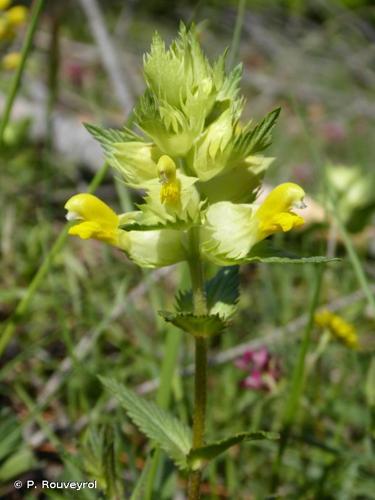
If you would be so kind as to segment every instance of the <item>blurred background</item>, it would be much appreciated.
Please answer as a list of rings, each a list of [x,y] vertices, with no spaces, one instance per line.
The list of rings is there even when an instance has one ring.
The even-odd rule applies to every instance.
[[[243,61],[242,92],[246,98],[245,117],[257,120],[279,105],[283,108],[267,155],[276,157],[265,179],[269,186],[289,180],[301,184],[308,194],[307,222],[302,230],[275,239],[302,255],[340,256],[342,260],[325,268],[318,306],[336,313],[357,338],[356,344],[346,342],[339,328],[316,321],[305,368],[306,382],[289,447],[285,453],[280,497],[302,499],[375,499],[374,468],[375,363],[370,361],[374,352],[375,298],[375,171],[375,6],[371,0],[300,0],[182,1],[71,0],[44,4],[21,83],[0,148],[0,236],[1,268],[0,315],[2,333],[0,367],[0,498],[71,498],[69,491],[14,490],[13,480],[97,480],[101,489],[74,493],[77,498],[128,498],[151,454],[145,440],[99,385],[97,374],[114,376],[171,408],[182,419],[189,422],[192,396],[191,370],[192,344],[183,334],[167,326],[154,311],[172,308],[176,288],[190,286],[183,266],[148,272],[140,270],[119,251],[96,242],[64,238],[64,203],[73,193],[85,191],[104,161],[103,153],[81,123],[122,127],[143,89],[142,58],[156,29],[168,43],[176,36],[180,21],[196,23],[203,48],[212,60],[229,46],[228,67]],[[241,268],[241,307],[229,331],[213,342],[208,433],[217,437],[252,429],[278,430],[297,357],[316,272],[314,266],[249,266]],[[263,499],[270,493],[270,470],[277,454],[277,444],[270,442],[235,447],[207,468],[204,498]],[[6,55],[20,52],[31,13],[10,37],[1,30],[7,7],[0,11],[0,107],[2,114],[18,68]],[[157,463],[154,488],[136,498],[183,499],[185,477],[178,475],[163,455]],[[125,189],[112,171],[106,171],[95,192],[117,211],[126,211],[141,199],[139,194]],[[173,375],[167,388],[157,389],[160,373]],[[32,7],[29,1],[10,4]]]

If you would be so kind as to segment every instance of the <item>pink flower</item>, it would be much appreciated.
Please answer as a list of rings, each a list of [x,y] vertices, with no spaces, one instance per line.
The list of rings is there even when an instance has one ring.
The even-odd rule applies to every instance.
[[[277,359],[270,353],[266,347],[262,347],[256,350],[248,350],[237,360],[235,362],[236,367],[249,373],[246,378],[241,381],[241,386],[250,389],[255,390],[272,391],[275,387],[281,375],[279,363]]]

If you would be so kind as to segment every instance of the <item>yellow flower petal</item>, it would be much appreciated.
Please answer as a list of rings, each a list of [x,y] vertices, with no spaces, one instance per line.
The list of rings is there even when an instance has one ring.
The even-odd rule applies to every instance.
[[[287,232],[296,227],[300,226],[304,224],[304,219],[300,216],[293,213],[288,213],[284,212],[276,215],[268,220],[260,222],[260,230],[264,233],[268,234],[272,234],[279,231]]]
[[[71,212],[78,214],[79,218],[85,220],[93,220],[117,227],[118,221],[118,216],[109,206],[97,197],[88,193],[80,193],[70,198],[66,203],[64,208]]]
[[[303,218],[292,211],[293,208],[305,208],[304,200],[305,193],[301,187],[293,183],[283,183],[271,191],[257,211],[256,214],[259,224],[259,239],[263,239],[276,232],[282,231],[284,232],[289,231],[295,227],[301,226],[304,222]]]
[[[83,221],[70,228],[69,234],[78,236],[84,239],[91,238],[107,242],[113,245],[118,245],[119,239],[119,217],[112,209],[101,200],[95,196],[87,193],[82,193],[76,195],[69,199],[64,208],[68,210],[67,219],[70,220]]]

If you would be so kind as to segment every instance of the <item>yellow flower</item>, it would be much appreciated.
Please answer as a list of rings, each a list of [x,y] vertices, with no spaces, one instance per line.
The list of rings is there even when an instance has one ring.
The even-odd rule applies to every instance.
[[[306,206],[303,200],[305,193],[301,187],[296,184],[290,182],[281,184],[271,191],[257,211],[255,215],[259,222],[258,230],[259,239],[263,239],[276,232],[287,232],[294,228],[304,224],[304,219],[292,211],[293,208],[305,208]]]
[[[355,327],[351,324],[346,321],[340,316],[331,312],[327,310],[318,311],[315,315],[315,324],[321,328],[327,328],[331,334],[333,336],[338,340],[348,347],[352,349],[358,348],[358,336]]]
[[[0,0],[0,10],[4,10],[8,8],[11,3],[12,0]]]
[[[229,202],[219,202],[211,205],[208,209],[206,215],[206,222],[202,231],[203,253],[209,259],[220,265],[245,262],[248,255],[254,245],[276,232],[288,231],[303,224],[303,218],[293,212],[294,208],[305,208],[303,200],[305,193],[301,187],[293,183],[285,183],[276,187],[266,198],[261,205],[251,204],[236,204]]]
[[[2,59],[1,64],[2,68],[6,70],[13,70],[17,69],[20,63],[21,58],[21,54],[17,52],[13,52],[6,54]]]
[[[6,16],[9,22],[12,27],[17,27],[25,23],[27,17],[28,11],[26,7],[18,5],[13,7],[6,11]]]
[[[176,166],[173,160],[167,155],[163,155],[159,160],[157,165],[160,182],[161,183],[160,198],[161,203],[176,205],[180,202],[181,186],[180,180],[176,176]]]
[[[66,218],[70,221],[78,221],[78,223],[69,229],[69,234],[78,236],[83,239],[97,239],[116,246],[119,244],[119,217],[110,207],[94,195],[86,193],[80,193],[69,199],[65,206],[68,211]]]
[[[69,199],[64,207],[68,210],[67,217],[69,221],[77,221],[77,224],[69,228],[69,234],[85,239],[96,239],[117,247],[125,251],[131,260],[141,267],[154,268],[168,266],[186,260],[186,244],[183,233],[179,231],[169,230],[129,231],[122,230],[119,226],[127,222],[132,217],[134,213],[118,215],[107,205],[101,200],[95,196],[87,193],[80,193]]]

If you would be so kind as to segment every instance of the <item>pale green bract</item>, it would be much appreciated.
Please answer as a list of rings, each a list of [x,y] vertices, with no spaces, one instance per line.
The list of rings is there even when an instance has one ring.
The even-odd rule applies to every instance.
[[[227,74],[225,70],[225,53],[212,65],[202,51],[194,28],[188,29],[182,25],[177,39],[167,48],[158,34],[153,37],[150,52],[144,56],[144,75],[147,87],[134,110],[135,130],[104,129],[88,124],[87,129],[101,144],[107,159],[120,175],[127,186],[139,190],[143,195],[143,200],[133,212],[117,215],[97,199],[80,194],[67,202],[68,218],[77,222],[69,231],[83,239],[91,238],[100,239],[122,249],[138,266],[155,268],[193,259],[189,242],[192,229],[198,234],[201,257],[220,266],[238,264],[258,257],[251,252],[255,244],[278,231],[288,231],[302,224],[303,218],[292,210],[303,207],[304,191],[293,183],[282,184],[274,190],[269,202],[261,204],[256,202],[263,177],[273,159],[261,154],[271,142],[271,131],[279,115],[279,109],[272,111],[258,123],[241,123],[244,99],[238,96],[242,69],[240,65]],[[105,214],[112,214],[108,221]]]

